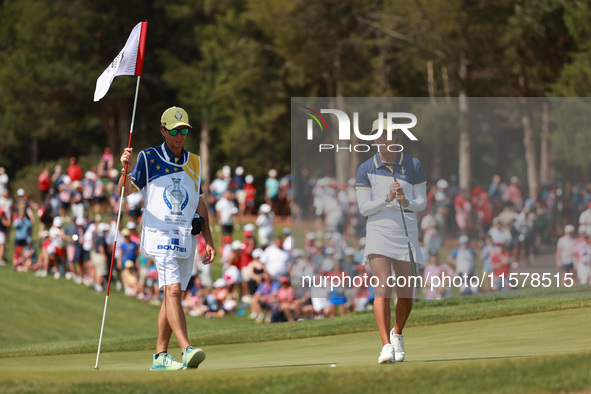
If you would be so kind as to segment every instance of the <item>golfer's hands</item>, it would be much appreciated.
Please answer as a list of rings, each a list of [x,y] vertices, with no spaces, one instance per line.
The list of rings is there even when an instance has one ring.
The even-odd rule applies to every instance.
[[[126,148],[121,156],[120,161],[124,168],[127,163],[129,169],[130,167],[133,168],[133,154],[132,152],[133,148]]]
[[[203,264],[210,264],[214,260],[216,253],[215,249],[214,249],[213,245],[207,244],[206,245],[205,250],[205,254],[203,262]]]
[[[405,197],[403,189],[399,183],[395,182],[391,184],[390,188],[389,199],[392,200],[396,200],[404,207],[408,206],[408,204]]]

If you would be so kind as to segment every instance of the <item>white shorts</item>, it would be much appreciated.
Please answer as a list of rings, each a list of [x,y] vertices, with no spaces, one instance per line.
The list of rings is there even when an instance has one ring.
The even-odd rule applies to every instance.
[[[158,272],[158,280],[159,288],[161,289],[165,286],[177,283],[181,283],[181,290],[186,290],[190,279],[192,275],[194,260],[194,251],[193,254],[187,258],[183,259],[171,257],[152,256],[154,259]]]
[[[6,243],[6,233],[2,231],[0,231],[0,245],[2,245]]]

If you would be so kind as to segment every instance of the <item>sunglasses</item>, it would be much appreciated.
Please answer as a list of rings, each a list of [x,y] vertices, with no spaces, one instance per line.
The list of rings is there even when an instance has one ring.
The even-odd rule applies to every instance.
[[[181,135],[187,135],[189,131],[189,128],[184,128],[182,129],[174,129],[168,130],[168,131],[171,136],[175,136],[180,132]]]

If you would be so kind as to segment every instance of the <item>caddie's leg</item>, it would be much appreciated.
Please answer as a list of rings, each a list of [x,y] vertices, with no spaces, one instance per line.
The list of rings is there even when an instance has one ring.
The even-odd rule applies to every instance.
[[[166,305],[166,318],[171,329],[177,339],[181,349],[181,351],[190,345],[187,336],[187,332],[185,315],[181,303],[182,292],[180,283],[174,283],[164,287],[164,305]]]

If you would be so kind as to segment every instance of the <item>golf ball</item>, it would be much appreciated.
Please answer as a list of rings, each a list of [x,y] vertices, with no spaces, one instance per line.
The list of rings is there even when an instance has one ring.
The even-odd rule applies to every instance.
[[[334,364],[332,364],[331,367],[332,368],[336,367],[336,365]]]

